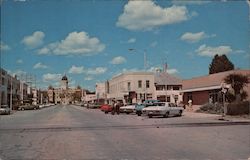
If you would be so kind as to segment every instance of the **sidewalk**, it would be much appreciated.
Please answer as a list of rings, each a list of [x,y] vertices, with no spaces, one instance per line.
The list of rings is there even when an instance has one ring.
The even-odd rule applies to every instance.
[[[192,109],[188,108],[184,110],[183,115],[190,118],[211,118],[215,120],[220,120],[222,119],[222,115],[217,114],[201,113],[196,112],[197,109],[198,111],[199,106],[193,106]],[[227,115],[225,116],[223,121],[238,122],[250,122],[250,115],[241,115],[233,116]]]

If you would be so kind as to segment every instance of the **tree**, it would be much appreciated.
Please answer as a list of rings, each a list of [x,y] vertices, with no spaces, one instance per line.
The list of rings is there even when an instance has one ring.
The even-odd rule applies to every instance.
[[[48,88],[48,90],[53,90],[53,89],[52,85],[49,85]]]
[[[226,55],[221,55],[221,56],[217,54],[216,54],[213,59],[209,67],[209,74],[212,74],[226,71],[233,70],[234,70],[234,66],[232,62],[228,59]]]
[[[76,89],[80,90],[81,88],[81,86],[79,84],[76,88]]]
[[[81,91],[76,91],[71,95],[73,96],[73,100],[76,101],[80,102],[81,100],[82,95]]]
[[[230,93],[229,91],[228,95],[229,101],[234,101],[234,100],[238,101],[243,100],[247,97],[247,93],[242,89],[249,83],[249,79],[248,76],[240,74],[238,74],[232,73],[234,74],[230,74],[224,78],[224,82],[231,85],[232,89],[233,89],[233,93]]]

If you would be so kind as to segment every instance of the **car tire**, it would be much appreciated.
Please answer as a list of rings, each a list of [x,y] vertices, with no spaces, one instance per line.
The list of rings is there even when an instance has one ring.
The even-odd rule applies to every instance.
[[[108,114],[108,112],[106,111],[103,113]]]
[[[148,115],[149,118],[152,118],[152,115]]]
[[[182,114],[182,110],[180,110],[178,116],[180,116],[181,118]]]
[[[166,112],[165,115],[163,115],[164,118],[168,118],[169,114],[169,112]]]
[[[22,111],[24,111],[24,108],[21,108]]]

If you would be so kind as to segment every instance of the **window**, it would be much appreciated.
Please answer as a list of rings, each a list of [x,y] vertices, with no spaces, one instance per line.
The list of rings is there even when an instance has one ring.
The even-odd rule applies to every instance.
[[[167,89],[168,90],[172,90],[172,86],[169,86],[168,84]]]
[[[6,84],[4,82],[4,80],[5,80],[2,76],[2,85]]]
[[[170,96],[167,96],[167,102],[170,102]]]
[[[178,86],[173,86],[173,90],[180,90],[180,87]]]
[[[189,100],[193,100],[192,97],[192,93],[189,93],[188,92],[187,97],[188,102]]]
[[[128,81],[127,86],[128,91],[132,90],[131,89],[131,83],[129,82]]]
[[[142,88],[142,81],[140,79],[138,82],[138,88]]]
[[[146,88],[150,88],[150,81],[148,80],[146,80]]]

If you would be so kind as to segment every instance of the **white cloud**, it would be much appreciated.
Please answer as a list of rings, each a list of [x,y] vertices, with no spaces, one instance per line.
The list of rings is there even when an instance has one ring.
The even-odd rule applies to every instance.
[[[156,66],[154,67],[152,67],[147,71],[151,72],[155,72],[159,70],[163,71],[162,70],[162,67]],[[172,74],[176,74],[180,72],[176,69],[174,68],[173,68],[171,69],[167,69],[167,73]]]
[[[152,47],[156,47],[158,43],[158,42],[155,41],[151,43],[150,46]]]
[[[35,69],[45,69],[49,67],[45,65],[40,62],[39,62],[32,67]]]
[[[173,68],[174,69],[167,69],[167,73],[172,74],[176,74],[180,72],[178,70]]]
[[[88,76],[84,78],[84,80],[89,81],[93,80],[93,77],[89,76]]]
[[[245,53],[245,51],[243,50],[236,50],[235,53],[240,53],[238,54]]]
[[[130,30],[150,30],[154,28],[159,26],[171,24],[181,22],[189,19],[190,15],[189,16],[188,9],[184,6],[177,6],[173,5],[172,7],[167,8],[163,8],[158,5],[157,5],[152,1],[130,1],[125,5],[124,10],[124,12],[120,15],[116,24],[118,27],[122,27],[127,29]]]
[[[105,45],[101,43],[99,39],[95,37],[91,38],[86,32],[70,32],[67,37],[59,42],[55,42],[48,45],[38,50],[38,54],[45,54],[64,55],[91,55],[96,54],[104,50],[105,49]]]
[[[45,34],[41,31],[37,31],[35,32],[31,35],[29,36],[25,36],[21,42],[25,45],[30,49],[33,49],[38,47],[42,45],[43,44],[43,40],[45,36]]]
[[[107,68],[103,67],[98,67],[96,68],[90,68],[85,71],[86,74],[96,75],[103,74],[107,71]]]
[[[134,38],[130,38],[128,41],[128,43],[135,43],[136,41],[136,39]]]
[[[20,76],[25,74],[28,73],[20,69],[19,69],[14,71],[8,70],[7,69],[7,73],[13,76],[18,75],[16,76]]]
[[[0,43],[0,47],[1,51],[6,51],[11,49],[8,45],[1,41]]]
[[[62,75],[60,74],[54,74],[48,73],[43,75],[43,80],[44,82],[53,81],[59,81],[61,79]]]
[[[73,65],[69,70],[68,73],[75,74],[82,74],[97,75],[102,74],[106,72],[107,70],[107,68],[103,67],[89,68],[85,68],[82,66],[77,66]]]
[[[112,64],[116,64],[114,65],[125,63],[126,61],[126,59],[124,57],[120,56],[116,57],[115,57],[109,62]]]
[[[80,74],[84,73],[84,67],[82,66],[78,67],[74,65],[69,69],[69,73],[74,74]]]
[[[194,33],[188,32],[184,33],[181,37],[180,39],[187,42],[194,43],[206,38],[209,38],[217,36],[215,34],[209,35],[208,35],[204,32],[203,31],[201,32]]]
[[[232,52],[233,51],[230,46],[223,46],[213,47],[207,46],[204,44],[202,45],[195,51],[198,55],[203,56],[207,56],[212,57],[217,54],[220,55],[226,54],[224,55],[226,55]]]
[[[206,4],[211,2],[207,0],[173,0],[172,3],[176,5],[201,5]]]
[[[71,87],[76,87],[76,81],[74,80],[70,80],[68,85]]]
[[[21,59],[19,59],[15,62],[18,64],[22,64],[23,62],[23,60]]]

